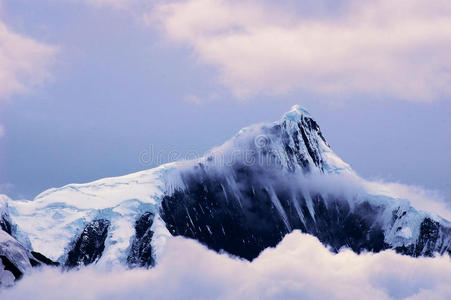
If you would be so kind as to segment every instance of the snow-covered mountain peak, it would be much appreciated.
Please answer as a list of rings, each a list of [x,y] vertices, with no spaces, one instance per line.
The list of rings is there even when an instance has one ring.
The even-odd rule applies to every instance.
[[[281,138],[283,149],[286,154],[288,165],[294,166],[290,169],[297,169],[299,165],[302,170],[330,174],[345,173],[353,173],[351,167],[337,156],[332,150],[321,131],[320,127],[308,111],[299,105],[294,105],[291,110],[284,114],[281,119],[273,123],[274,128],[278,137]]]
[[[287,112],[283,115],[282,120],[287,120],[295,122],[297,122],[301,121],[303,116],[305,116],[311,118],[311,116],[309,112],[304,108],[302,106],[295,104],[297,105],[292,106],[291,110]]]
[[[284,235],[296,229],[312,234],[336,251],[345,246],[357,251],[378,251],[391,248],[399,252],[415,256],[451,252],[451,228],[448,223],[434,218],[411,207],[408,202],[390,197],[378,197],[378,190],[371,194],[363,187],[344,187],[358,183],[359,179],[349,166],[336,155],[326,141],[317,123],[305,109],[296,105],[277,122],[254,125],[242,129],[237,135],[202,158],[165,164],[156,168],[118,177],[106,178],[83,184],[70,184],[63,187],[50,189],[40,194],[32,201],[10,201],[0,195],[0,225],[28,250],[36,251],[68,268],[91,264],[108,267],[123,264],[133,267],[150,267],[157,263],[164,251],[167,239],[179,235],[195,239],[212,249],[226,252],[251,260],[267,247],[277,245]],[[356,183],[350,181],[348,177],[355,178]]]

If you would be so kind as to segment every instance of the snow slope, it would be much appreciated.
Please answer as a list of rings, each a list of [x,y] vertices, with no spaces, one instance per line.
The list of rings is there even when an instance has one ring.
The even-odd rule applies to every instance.
[[[157,212],[164,190],[164,175],[174,168],[177,164],[168,164],[160,167],[123,176],[103,179],[84,184],[72,184],[58,188],[50,189],[40,194],[32,201],[14,201],[10,203],[11,216],[14,223],[18,225],[17,239],[32,249],[39,249],[41,253],[56,261],[62,261],[67,253],[71,242],[81,231],[86,224],[98,218],[105,218],[111,221],[111,228],[106,242],[107,246],[100,262],[106,264],[124,262],[134,231],[133,225],[137,216],[147,211]],[[170,235],[160,221],[154,225],[156,234],[154,240],[156,247]]]

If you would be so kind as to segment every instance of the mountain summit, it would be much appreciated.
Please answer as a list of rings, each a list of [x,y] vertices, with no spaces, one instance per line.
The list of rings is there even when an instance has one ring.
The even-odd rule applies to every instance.
[[[65,268],[74,268],[91,264],[110,266],[118,264],[134,267],[150,267],[156,264],[165,249],[166,241],[175,235],[194,239],[216,251],[223,251],[248,260],[254,260],[265,248],[277,245],[287,233],[297,229],[315,236],[334,252],[346,247],[356,252],[390,249],[412,256],[430,256],[437,252],[441,254],[450,253],[451,226],[445,219],[415,209],[408,201],[379,195],[353,183],[352,179],[358,178],[351,168],[332,151],[317,123],[307,111],[295,106],[279,120],[273,123],[246,127],[223,145],[215,148],[202,158],[165,164],[156,168],[118,177],[101,179],[90,183],[69,185],[45,191],[31,201],[10,201],[2,207],[0,223],[9,242],[13,236],[23,257],[32,258],[31,253]],[[13,264],[18,264],[10,252],[6,253],[0,240],[0,252]],[[350,181],[349,186],[344,192],[343,184]]]

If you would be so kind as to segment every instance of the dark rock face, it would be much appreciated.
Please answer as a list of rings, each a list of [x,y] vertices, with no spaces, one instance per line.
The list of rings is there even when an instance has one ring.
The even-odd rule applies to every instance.
[[[6,232],[11,235],[12,233],[12,226],[7,215],[4,215],[0,216],[0,229]]]
[[[323,164],[323,160],[319,148],[319,143],[318,139],[320,139],[328,146],[329,146],[322,133],[318,124],[311,118],[303,116],[298,124],[296,124],[296,130],[289,130],[289,122],[285,121],[268,129],[267,133],[273,137],[276,137],[282,141],[288,162],[289,169],[294,171],[294,164],[300,165],[305,172],[309,172],[312,167],[316,167],[323,171],[324,171]],[[308,158],[310,158],[313,162],[314,166],[310,165]],[[305,147],[307,152],[305,155],[301,149]],[[291,139],[294,143],[289,143]]]
[[[395,250],[399,253],[416,257],[421,256],[433,256],[435,252],[441,255],[445,253],[451,254],[449,238],[451,235],[451,229],[443,226],[439,223],[429,218],[425,218],[420,226],[420,232],[418,240],[416,244],[407,246],[396,247]]]
[[[36,264],[38,265],[42,265],[42,264],[50,266],[58,266],[61,264],[53,261],[42,254],[38,252],[32,251],[30,253],[33,258],[30,258],[30,261],[33,260],[38,263]],[[33,263],[32,264],[33,266]]]
[[[203,165],[199,165],[193,172],[185,172],[182,176],[186,189],[163,197],[161,215],[172,235],[180,235],[195,239],[217,251],[222,250],[249,260],[255,259],[264,248],[276,246],[286,234],[296,229],[315,235],[323,243],[331,246],[332,250],[337,251],[344,246],[349,247],[358,253],[363,250],[379,251],[389,247],[384,242],[384,234],[377,219],[380,209],[364,202],[351,210],[347,202],[342,199],[324,199],[319,195],[313,195],[310,204],[301,191],[284,183],[284,179],[267,178],[260,172],[250,167],[234,167],[233,172],[233,182],[224,175],[210,173]]]
[[[384,241],[384,233],[378,220],[378,217],[383,209],[370,205],[367,201],[358,205],[351,211],[348,203],[342,199],[329,199],[325,200],[320,196],[313,197],[313,209],[315,212],[315,219],[306,226],[305,232],[316,236],[324,244],[331,246],[332,250],[336,252],[343,247],[351,248],[354,252],[359,253],[363,250],[367,250],[377,252],[388,248],[389,246]]]
[[[4,255],[0,255],[0,259],[4,267],[4,270],[10,271],[14,276],[15,280],[17,280],[19,279],[23,276],[23,272],[13,263],[5,256]]]
[[[97,219],[88,224],[84,229],[81,234],[76,240],[73,246],[72,250],[69,251],[66,262],[65,261],[65,266],[71,268],[83,265],[88,265],[98,260],[101,256],[105,247],[105,241],[107,237],[108,232],[108,228],[110,225],[110,221],[103,219]]]
[[[155,263],[153,256],[151,242],[154,233],[151,229],[152,223],[153,225],[154,215],[150,212],[146,212],[136,221],[135,225],[135,229],[136,233],[130,249],[130,252],[127,258],[127,262],[130,267],[152,267]]]

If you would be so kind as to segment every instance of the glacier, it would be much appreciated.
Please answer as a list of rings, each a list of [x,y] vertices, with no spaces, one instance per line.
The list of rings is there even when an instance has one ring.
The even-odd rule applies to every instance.
[[[296,229],[315,236],[334,252],[346,246],[356,252],[392,249],[400,253],[413,256],[427,256],[450,253],[451,239],[451,224],[437,213],[416,210],[408,200],[391,197],[374,189],[368,189],[352,168],[334,153],[313,117],[301,106],[295,106],[276,122],[250,126],[242,129],[231,139],[198,159],[168,163],[155,168],[123,176],[106,178],[83,184],[71,184],[45,191],[29,201],[3,200],[0,204],[0,223],[4,232],[0,239],[0,254],[3,243],[15,242],[17,264],[22,272],[27,272],[30,266],[25,266],[19,256],[31,258],[30,252],[38,253],[67,269],[95,263],[98,267],[107,269],[117,266],[150,267],[157,263],[164,252],[168,240],[175,236],[192,238],[217,251],[223,251],[244,259],[253,260],[266,248],[276,246],[286,234]]]
[[[164,190],[164,174],[175,168],[175,164],[169,164],[157,168],[119,177],[107,178],[84,184],[72,184],[59,188],[50,189],[40,194],[32,201],[10,201],[10,214],[13,221],[17,226],[16,236],[21,243],[32,249],[41,249],[39,251],[54,261],[63,261],[70,249],[71,243],[87,224],[97,219],[105,219],[111,222],[105,250],[98,264],[107,264],[125,263],[127,252],[134,234],[134,224],[136,217],[148,211],[157,213]],[[154,241],[157,246],[165,243],[160,240],[168,239],[170,235],[162,224],[155,222],[155,233]]]

